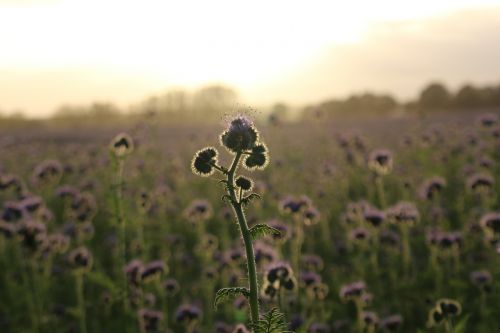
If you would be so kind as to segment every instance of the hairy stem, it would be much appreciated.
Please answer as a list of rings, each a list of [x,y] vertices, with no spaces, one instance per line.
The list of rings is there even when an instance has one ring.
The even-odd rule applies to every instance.
[[[237,218],[242,236],[244,241],[246,253],[248,273],[250,294],[249,300],[251,311],[252,324],[258,323],[259,317],[258,288],[256,266],[255,258],[253,248],[252,239],[241,203],[238,199],[235,191],[234,178],[242,153],[238,152],[235,157],[227,175],[228,187],[228,192],[231,198],[231,203]]]

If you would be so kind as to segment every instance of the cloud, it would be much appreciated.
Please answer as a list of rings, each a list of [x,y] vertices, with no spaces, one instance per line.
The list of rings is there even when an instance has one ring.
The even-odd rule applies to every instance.
[[[462,11],[451,15],[424,20],[413,20],[374,24],[360,43],[346,46],[332,46],[324,50],[320,55],[298,70],[284,78],[277,78],[249,92],[249,98],[264,96],[301,103],[329,97],[346,95],[354,91],[370,90],[393,93],[400,98],[408,98],[413,96],[430,80],[439,79],[454,88],[466,82],[481,84],[495,83],[500,81],[500,25],[500,7],[492,7],[487,9]]]

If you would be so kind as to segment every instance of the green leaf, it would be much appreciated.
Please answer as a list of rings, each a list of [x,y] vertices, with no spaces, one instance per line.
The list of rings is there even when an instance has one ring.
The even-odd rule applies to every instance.
[[[246,297],[247,298],[249,297],[250,293],[248,289],[244,287],[233,287],[229,288],[223,288],[217,291],[214,302],[214,307],[217,308],[217,306],[221,303],[225,302],[238,296],[238,295],[242,295]]]
[[[256,199],[260,199],[262,197],[256,193],[252,193],[247,196],[241,199],[241,204],[245,206],[249,204],[252,200]]]
[[[115,283],[111,278],[100,272],[95,271],[91,271],[86,273],[86,278],[91,282],[103,287],[113,294],[118,294],[120,290],[119,289],[115,284]]]
[[[281,232],[277,229],[269,226],[265,224],[255,224],[249,231],[253,240],[255,240],[259,238],[267,235],[271,235],[280,236]]]
[[[285,320],[285,315],[276,308],[274,308],[262,316],[258,323],[251,325],[255,333],[294,333],[287,330],[288,326]]]
[[[466,330],[468,320],[470,316],[471,315],[467,315],[463,318],[455,325],[454,330],[455,333],[464,333]]]

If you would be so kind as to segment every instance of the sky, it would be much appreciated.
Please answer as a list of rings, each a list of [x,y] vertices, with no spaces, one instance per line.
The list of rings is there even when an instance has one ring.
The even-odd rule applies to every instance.
[[[329,98],[367,90],[392,94],[401,99],[413,98],[428,81],[439,80],[454,88],[466,82],[481,84],[500,83],[500,0],[378,0],[325,1],[235,0],[139,0],[0,0],[0,110],[5,113],[21,110],[31,117],[44,117],[63,104],[85,104],[94,101],[109,101],[123,107],[175,87],[193,90],[208,84],[224,84],[235,88],[245,104],[258,105],[282,101],[294,104],[314,103]]]

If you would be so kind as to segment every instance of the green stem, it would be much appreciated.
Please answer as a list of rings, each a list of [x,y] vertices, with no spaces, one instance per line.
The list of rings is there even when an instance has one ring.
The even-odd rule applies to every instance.
[[[401,228],[402,236],[402,240],[403,252],[403,262],[405,273],[408,277],[410,275],[411,253],[409,235],[410,230],[408,225],[402,225]]]
[[[235,191],[234,178],[242,153],[238,152],[235,157],[227,176],[228,186],[228,192],[231,198],[231,203],[237,217],[241,233],[244,241],[246,253],[248,273],[250,294],[249,300],[251,311],[252,324],[258,323],[259,317],[258,288],[256,266],[255,258],[253,248],[252,239],[241,203],[237,198]]]
[[[122,273],[122,269],[126,266],[126,245],[125,220],[123,215],[122,194],[123,171],[124,167],[124,159],[119,157],[118,157],[116,161],[116,184],[114,184],[115,189],[114,198],[115,214],[118,226],[119,226],[119,248],[120,246],[119,253],[120,261],[118,269],[118,273],[121,277],[123,290],[124,291],[123,306],[125,312],[128,312],[128,294],[126,276]]]
[[[385,209],[386,207],[386,201],[384,187],[383,180],[382,176],[376,176],[375,180],[378,198],[380,208]]]
[[[83,277],[83,273],[79,272],[76,275],[76,290],[78,307],[79,311],[79,315],[80,333],[85,333],[87,332],[86,323],[86,316],[85,301],[84,294]]]

